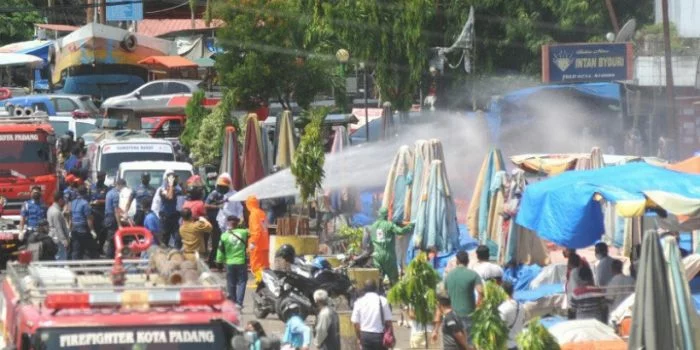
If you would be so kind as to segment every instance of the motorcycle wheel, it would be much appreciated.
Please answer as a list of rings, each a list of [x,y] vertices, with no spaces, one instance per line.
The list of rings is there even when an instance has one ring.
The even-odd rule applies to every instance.
[[[269,315],[269,311],[265,308],[263,308],[256,300],[254,303],[254,315],[259,319],[264,319]]]

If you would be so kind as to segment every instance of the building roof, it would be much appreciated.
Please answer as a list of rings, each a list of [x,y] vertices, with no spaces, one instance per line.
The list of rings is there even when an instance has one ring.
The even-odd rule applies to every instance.
[[[168,69],[179,68],[188,68],[192,67],[195,68],[199,66],[196,63],[186,58],[179,56],[150,56],[138,62],[139,64],[146,65],[153,65],[162,66]]]
[[[641,86],[666,86],[665,60],[663,56],[638,56],[635,60],[635,74],[634,74],[636,85]],[[696,87],[696,75],[698,72],[698,56],[673,56],[672,63],[674,86],[681,87]]]
[[[138,23],[137,32],[139,34],[156,37],[176,32],[192,30],[190,19],[144,19]],[[217,19],[212,20],[210,27],[206,27],[203,19],[195,19],[195,26],[194,30],[198,30],[218,28],[223,26],[224,22]]]
[[[35,24],[36,27],[48,30],[51,30],[61,32],[72,32],[78,29],[79,29],[79,27],[67,25],[57,24]]]

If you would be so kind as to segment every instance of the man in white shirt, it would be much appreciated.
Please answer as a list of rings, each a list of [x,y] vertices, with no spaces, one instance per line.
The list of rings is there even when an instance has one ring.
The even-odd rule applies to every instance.
[[[614,259],[608,256],[608,247],[606,243],[600,242],[595,245],[595,253],[597,261],[594,272],[595,280],[595,284],[600,287],[604,287],[608,285],[613,276],[611,265]]]
[[[489,280],[493,280],[500,283],[503,275],[503,269],[499,266],[489,261],[490,257],[490,253],[489,248],[485,245],[481,245],[477,248],[476,253],[478,261],[473,267],[472,269],[477,272],[482,279],[484,283]]]
[[[382,344],[384,329],[387,327],[392,327],[392,314],[387,299],[377,293],[378,289],[376,280],[367,280],[364,289],[365,293],[362,297],[355,301],[351,317],[351,322],[353,323],[356,335],[358,339],[358,343],[362,349],[375,349],[382,350],[387,349]]]
[[[517,301],[513,299],[513,294],[514,288],[511,282],[507,281],[502,284],[502,287],[508,296],[508,299],[503,302],[498,308],[501,319],[504,321],[509,332],[508,334],[507,347],[508,350],[517,350],[516,336],[523,330],[525,319],[523,306]]]
[[[612,272],[614,275],[606,287],[606,298],[610,304],[609,310],[612,311],[616,309],[626,298],[634,292],[635,288],[635,279],[629,276],[624,275],[622,271],[623,269],[623,263],[619,260],[613,260],[611,266]]]

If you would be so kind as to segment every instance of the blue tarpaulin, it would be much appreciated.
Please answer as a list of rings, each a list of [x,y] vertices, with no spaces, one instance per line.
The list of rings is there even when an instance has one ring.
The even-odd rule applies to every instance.
[[[592,245],[599,240],[604,231],[603,214],[600,202],[594,199],[594,194],[599,194],[605,199],[616,204],[619,212],[621,206],[645,204],[646,200],[644,193],[650,191],[657,191],[665,193],[674,194],[693,199],[700,199],[700,176],[682,173],[643,163],[631,163],[625,165],[585,171],[570,171],[526,187],[516,221],[520,225],[535,231],[540,237],[560,245],[571,248],[582,248]]]
[[[555,92],[570,92],[588,96],[611,100],[619,101],[621,97],[620,90],[620,84],[614,83],[579,83],[575,84],[554,84],[537,86],[518,90],[510,92],[504,95],[501,100],[494,100],[489,106],[487,114],[487,121],[490,134],[494,141],[499,139],[502,117],[502,109],[505,104],[519,105],[533,95],[538,93],[550,91]],[[523,118],[527,117],[523,114]]]
[[[547,91],[570,92],[578,93],[604,99],[616,100],[620,100],[620,85],[616,83],[582,83],[578,84],[567,84],[545,85],[527,88],[511,92],[503,96],[503,101],[516,104],[536,93]]]

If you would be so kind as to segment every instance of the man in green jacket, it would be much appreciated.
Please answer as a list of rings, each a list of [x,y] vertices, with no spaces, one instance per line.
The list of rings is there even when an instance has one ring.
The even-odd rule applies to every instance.
[[[386,275],[389,279],[392,285],[398,281],[398,264],[395,250],[396,246],[395,239],[396,235],[402,235],[410,233],[413,229],[413,223],[402,228],[388,220],[388,212],[387,208],[380,208],[378,214],[378,218],[369,228],[369,232],[373,253],[372,255],[375,268],[381,269],[382,277]]]
[[[228,229],[221,235],[219,246],[216,256],[216,262],[220,264],[225,263],[226,267],[227,289],[230,300],[237,304],[238,308],[242,308],[244,299],[248,274],[246,251],[248,240],[248,230],[243,228],[239,228],[239,219],[235,216],[229,216],[227,219],[227,225]]]

